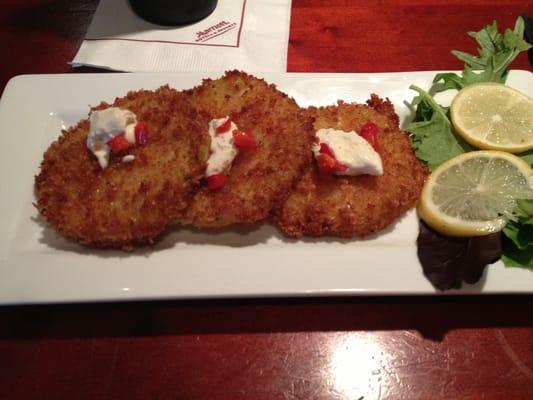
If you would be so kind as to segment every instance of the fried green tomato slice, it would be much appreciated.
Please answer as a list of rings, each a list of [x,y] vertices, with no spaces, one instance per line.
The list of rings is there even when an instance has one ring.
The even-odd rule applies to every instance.
[[[366,122],[370,121],[378,125],[379,129],[377,135],[379,146],[378,152],[382,160],[384,175],[339,176],[320,174],[314,161],[310,164],[288,199],[276,212],[275,220],[282,232],[291,237],[297,238],[303,235],[318,236],[363,237],[382,230],[415,205],[428,172],[426,167],[417,160],[411,147],[409,137],[399,129],[399,120],[391,103],[373,94],[366,105],[340,102],[335,106],[308,109],[309,114],[315,119],[314,126],[315,131],[322,128],[333,128],[345,131],[359,131]]]
[[[40,172],[35,178],[36,206],[45,220],[61,234],[82,244],[97,247],[112,247],[130,250],[137,244],[151,243],[171,223],[181,218],[190,202],[205,169],[209,148],[209,138],[204,128],[209,119],[191,106],[186,95],[164,86],[155,91],[142,90],[128,93],[125,97],[117,98],[112,105],[103,103],[92,110],[101,110],[111,106],[129,110],[136,114],[138,121],[143,121],[148,129],[148,142],[144,145],[136,145],[125,152],[136,157],[132,162],[124,163],[121,155],[111,156],[109,167],[102,169],[93,154],[87,149],[86,142],[90,125],[88,120],[84,120],[64,132],[45,152]]]
[[[213,119],[230,116],[240,130],[251,132],[257,144],[254,150],[240,151],[227,174],[227,180],[223,187],[217,190],[211,190],[205,186],[195,195],[183,223],[199,228],[220,228],[241,224],[253,224],[270,216],[271,210],[281,205],[287,197],[306,167],[311,161],[311,135],[312,121],[305,111],[299,108],[295,101],[262,80],[240,72],[233,71],[216,80],[205,80],[202,85],[190,91],[191,101],[200,110],[209,114]]]

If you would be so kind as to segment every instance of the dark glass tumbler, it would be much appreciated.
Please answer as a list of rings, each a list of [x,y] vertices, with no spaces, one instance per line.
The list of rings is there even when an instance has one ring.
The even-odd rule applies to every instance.
[[[153,23],[163,25],[183,25],[192,23],[200,20],[206,17],[213,12],[217,4],[217,0],[129,0],[133,10],[137,15],[146,20]]]

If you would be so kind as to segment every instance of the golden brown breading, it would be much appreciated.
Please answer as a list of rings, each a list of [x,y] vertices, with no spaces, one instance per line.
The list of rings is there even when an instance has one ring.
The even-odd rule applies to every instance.
[[[234,71],[217,80],[205,80],[203,84],[189,92],[193,103],[214,118],[220,118],[229,115],[241,130],[250,130],[258,145],[257,149],[250,151],[241,151],[234,161],[224,187],[216,192],[203,187],[195,196],[188,210],[184,223],[189,223],[196,227],[219,228],[235,224],[254,223],[268,217],[271,210],[281,204],[289,194],[294,184],[311,160],[311,119],[297,105],[294,100],[264,81],[241,72]]]
[[[202,84],[192,89],[183,92],[190,94],[190,101],[199,109],[221,116],[238,113],[246,106],[259,101],[267,102],[281,101],[281,104],[286,106],[289,110],[293,111],[297,106],[293,99],[289,98],[286,94],[279,91],[274,84],[269,84],[264,80],[240,71],[233,70],[225,73],[221,78],[215,79],[204,79]]]
[[[315,163],[311,164],[287,201],[276,213],[277,224],[284,233],[291,237],[333,235],[342,237],[365,236],[376,232],[386,227],[410,208],[415,205],[428,172],[426,167],[417,160],[411,147],[409,137],[398,129],[399,120],[390,102],[381,100],[378,96],[372,95],[366,105],[339,102],[337,106],[309,108],[309,114],[315,118],[314,130],[331,127],[346,131],[359,130],[368,120],[376,123],[380,128],[378,133],[379,153],[383,163],[384,173],[380,176],[363,175],[357,176],[319,176]]]
[[[207,116],[198,113],[187,101],[187,96],[165,86],[155,91],[141,90],[116,99],[112,106],[128,109],[135,113],[139,121],[144,121],[148,127],[149,135],[148,144],[136,146],[126,152],[135,156],[135,160],[129,163],[122,163],[120,156],[113,156],[107,169],[101,169],[96,159],[85,146],[89,128],[89,120],[84,120],[68,130],[46,151],[36,183],[37,207],[46,220],[61,233],[84,244],[100,247],[119,247],[129,250],[134,244],[150,242],[165,229],[170,222],[181,218],[204,171],[209,149],[209,137],[205,129],[209,120]],[[103,103],[94,109],[102,109],[110,106]]]

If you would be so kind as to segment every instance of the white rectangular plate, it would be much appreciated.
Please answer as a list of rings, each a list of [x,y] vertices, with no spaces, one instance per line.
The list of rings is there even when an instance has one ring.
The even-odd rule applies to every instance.
[[[43,153],[62,129],[88,116],[89,105],[96,105],[102,100],[110,101],[134,89],[153,89],[165,83],[178,89],[194,87],[206,76],[217,77],[222,74],[185,73],[181,74],[80,74],[19,76],[9,82],[0,101],[0,130],[2,137],[0,168],[2,187],[0,214],[0,304],[126,300],[278,296],[432,294],[437,293],[423,275],[416,254],[417,219],[412,211],[385,232],[366,240],[315,239],[287,240],[268,224],[250,232],[229,231],[218,235],[181,230],[170,232],[153,248],[138,250],[132,253],[88,249],[63,239],[41,221],[34,207],[33,179],[38,172]],[[435,72],[411,72],[376,74],[257,74],[295,98],[301,106],[332,104],[339,100],[364,102],[372,92],[391,99],[403,121],[411,115],[407,104],[415,94],[408,88],[411,83],[427,89]],[[499,263],[489,267],[481,282],[446,293],[533,293],[533,272],[524,269],[508,268]],[[507,83],[533,96],[533,74],[526,71],[512,71]]]

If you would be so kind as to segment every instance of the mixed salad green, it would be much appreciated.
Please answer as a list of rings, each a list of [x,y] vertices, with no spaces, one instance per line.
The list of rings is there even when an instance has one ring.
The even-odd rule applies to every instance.
[[[478,56],[459,51],[451,52],[465,63],[462,73],[441,73],[436,75],[429,93],[416,86],[410,87],[419,94],[411,101],[416,110],[414,120],[405,128],[411,135],[413,147],[418,158],[428,165],[429,170],[432,171],[445,161],[465,152],[476,150],[466,142],[454,131],[450,118],[449,108],[440,106],[430,94],[452,89],[459,90],[470,84],[481,82],[494,82],[505,83],[510,65],[520,52],[525,51],[533,47],[524,40],[524,20],[519,16],[513,30],[507,29],[503,33],[499,32],[495,21],[478,32],[467,33],[479,43]],[[503,245],[501,259],[507,267],[524,267],[533,269],[533,200],[520,200],[514,211],[515,218],[507,223],[503,231]],[[518,155],[533,166],[533,149]]]

